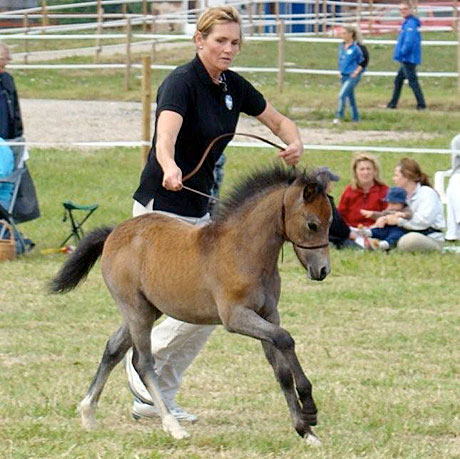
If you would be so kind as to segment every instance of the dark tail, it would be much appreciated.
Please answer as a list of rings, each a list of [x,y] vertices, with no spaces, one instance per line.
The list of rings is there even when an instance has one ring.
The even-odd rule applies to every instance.
[[[65,293],[75,288],[82,280],[86,278],[89,272],[102,253],[103,247],[106,240],[112,231],[113,227],[105,227],[94,230],[82,239],[75,251],[65,263],[55,278],[50,283],[50,289],[52,293]]]

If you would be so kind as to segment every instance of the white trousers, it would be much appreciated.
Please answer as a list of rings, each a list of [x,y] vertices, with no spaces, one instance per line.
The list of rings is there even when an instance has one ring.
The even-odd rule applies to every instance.
[[[183,374],[202,348],[215,327],[214,325],[200,325],[190,324],[168,317],[162,322],[153,328],[151,334],[151,348],[155,361],[155,369],[159,379],[159,384],[164,400],[168,404],[173,403],[182,382]],[[186,217],[166,212],[152,211],[153,199],[145,206],[134,200],[133,211],[133,217],[148,213],[157,212],[195,224],[204,224],[210,221],[209,213],[200,218]],[[131,389],[140,399],[152,402],[151,398],[137,373],[132,365],[125,365]],[[126,358],[131,358],[133,352],[129,352]]]

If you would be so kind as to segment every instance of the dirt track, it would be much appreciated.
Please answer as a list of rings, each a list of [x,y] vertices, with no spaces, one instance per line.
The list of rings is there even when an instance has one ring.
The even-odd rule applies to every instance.
[[[31,99],[20,99],[26,137],[29,142],[61,143],[109,141],[141,141],[142,115],[142,103],[132,102]],[[323,144],[364,145],[377,140],[390,140],[418,138],[429,138],[429,135],[417,132],[371,131],[342,131],[334,129],[303,128],[302,133],[302,138],[305,144]],[[248,132],[274,138],[268,129],[253,118],[241,117],[240,122],[237,129],[242,132]]]

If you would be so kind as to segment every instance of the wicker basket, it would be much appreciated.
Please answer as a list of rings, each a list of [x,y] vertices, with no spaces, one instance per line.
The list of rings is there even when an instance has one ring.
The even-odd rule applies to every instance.
[[[3,225],[7,227],[9,231],[9,239],[0,239],[0,261],[11,260],[15,259],[15,241],[14,236],[13,229],[9,223],[4,220],[0,220],[0,225]]]

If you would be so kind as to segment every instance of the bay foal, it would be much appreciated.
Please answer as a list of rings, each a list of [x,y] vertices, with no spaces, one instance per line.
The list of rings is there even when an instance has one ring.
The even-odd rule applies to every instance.
[[[114,228],[104,228],[93,231],[83,240],[52,282],[52,291],[63,293],[72,289],[86,276],[100,255],[103,278],[121,313],[123,320],[121,327],[110,337],[98,369],[86,396],[80,404],[83,427],[95,427],[95,411],[101,393],[111,371],[121,360],[130,347],[134,347],[133,364],[159,410],[164,430],[177,439],[186,438],[188,433],[169,412],[162,398],[154,369],[154,361],[150,348],[150,334],[154,322],[163,314],[191,323],[202,324],[223,324],[227,330],[261,340],[266,357],[272,366],[286,398],[295,430],[310,443],[319,443],[309,427],[317,423],[317,409],[312,396],[312,386],[302,369],[295,352],[293,338],[279,324],[278,304],[281,285],[277,262],[284,241],[292,242],[297,257],[311,279],[323,280],[329,272],[328,232],[331,219],[331,208],[319,175],[313,172],[309,175],[275,166],[255,173],[237,186],[223,204],[212,223],[197,227],[160,214],[147,214],[126,221]]]

